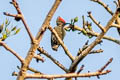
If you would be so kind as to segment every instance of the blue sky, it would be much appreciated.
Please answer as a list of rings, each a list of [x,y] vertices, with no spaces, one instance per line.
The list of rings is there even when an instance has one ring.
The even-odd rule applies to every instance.
[[[91,11],[93,16],[95,17],[97,21],[100,21],[103,26],[105,26],[110,18],[111,18],[111,16],[104,8],[97,4],[88,0],[63,0],[56,12],[50,23],[53,28],[56,24],[56,20],[57,16],[59,16],[63,17],[66,21],[66,22],[70,22],[71,18],[73,18],[77,16],[79,17],[79,21],[75,24],[77,25],[81,27],[82,27],[82,15],[84,15],[86,20],[88,20],[92,22],[87,16],[88,16],[87,11]],[[89,55],[80,63],[79,68],[83,63],[85,66],[85,70],[84,68],[83,73],[89,71],[94,72],[99,69],[112,57],[113,57],[113,61],[107,68],[107,69],[111,69],[113,71],[111,73],[103,76],[101,76],[101,80],[112,80],[119,79],[119,75],[120,69],[119,70],[120,64],[120,53],[119,55],[120,46],[110,41],[104,40],[103,41],[102,45],[98,45],[93,49],[100,49],[100,48],[104,50],[104,52],[100,54]],[[34,36],[36,35],[44,20],[46,16],[54,1],[55,0],[40,0],[42,1],[36,0],[18,0],[21,10],[23,13],[26,21],[31,31]],[[22,56],[23,58],[26,57],[28,51],[30,47],[30,40],[28,35],[21,21],[19,22],[14,21],[14,19],[10,17],[3,16],[3,12],[8,12],[16,15],[16,11],[14,7],[10,4],[8,3],[12,0],[1,0],[0,7],[0,25],[7,17],[11,21],[11,25],[16,25],[21,28],[21,29],[20,33],[7,39],[5,43]],[[16,67],[17,65],[20,66],[20,62],[9,52],[7,51],[2,47],[0,47],[0,70],[1,80],[12,80],[17,78],[10,75],[13,73],[11,72],[16,71],[17,73],[18,69]],[[63,47],[59,47],[58,52],[53,51],[51,48],[50,39],[51,33],[48,29],[45,33],[40,45],[42,47],[46,50],[54,57],[58,60],[65,66],[68,68],[71,63],[69,59],[65,54],[62,48]],[[89,39],[81,34],[79,36],[77,31],[75,32],[69,32],[65,33],[67,34],[64,40],[65,45],[66,45],[71,53],[75,56],[77,53],[78,49],[82,47],[82,45]],[[64,72],[59,68],[51,61],[44,56],[45,60],[47,60],[43,63],[36,63],[34,59],[32,61],[30,66],[41,71],[42,72],[50,74],[63,74]],[[108,35],[118,39],[120,39],[120,37],[117,32],[116,28],[111,28],[106,35]],[[112,10],[114,12],[116,8],[114,2],[113,4],[113,0],[110,1],[106,0],[100,0],[102,1],[109,5],[109,6]],[[100,30],[94,23],[93,25],[93,29],[98,32],[100,32]],[[92,77],[90,78],[83,78],[85,79],[80,78],[80,79],[85,80],[90,80],[97,79],[96,77]],[[95,38],[90,39],[90,44],[96,38],[94,37]]]

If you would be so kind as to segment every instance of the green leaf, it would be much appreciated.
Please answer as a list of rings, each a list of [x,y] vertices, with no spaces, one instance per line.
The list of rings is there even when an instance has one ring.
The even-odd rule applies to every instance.
[[[90,26],[88,26],[88,28],[91,32],[92,31],[92,27]]]
[[[10,22],[7,18],[5,21],[6,28],[9,24],[10,24]]]
[[[13,27],[11,31],[15,31],[17,29],[16,25],[15,27]]]
[[[18,28],[14,34],[15,35],[19,33],[21,28]]]
[[[87,35],[87,33],[85,29],[83,29],[82,32],[84,35]]]
[[[7,37],[6,33],[5,35],[4,33],[2,38],[3,42]]]
[[[74,19],[74,23],[77,22],[78,22],[78,17],[75,17]]]
[[[5,24],[8,24],[8,19],[6,19],[5,22]]]
[[[91,24],[88,24],[87,26],[90,31],[92,31],[92,27]]]

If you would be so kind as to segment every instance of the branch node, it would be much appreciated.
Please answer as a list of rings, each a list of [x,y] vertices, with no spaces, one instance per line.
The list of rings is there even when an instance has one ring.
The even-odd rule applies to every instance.
[[[38,63],[39,60],[43,62],[45,61],[43,57],[40,56],[40,54],[36,54],[38,55],[34,55],[34,59],[35,57]]]

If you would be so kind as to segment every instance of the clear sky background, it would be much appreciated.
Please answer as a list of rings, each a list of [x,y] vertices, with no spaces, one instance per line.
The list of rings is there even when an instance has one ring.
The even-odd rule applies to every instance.
[[[97,21],[100,21],[103,26],[105,26],[110,18],[111,18],[111,16],[104,8],[97,4],[88,0],[63,0],[56,12],[50,23],[53,28],[56,24],[56,18],[59,16],[63,17],[66,21],[66,22],[70,22],[71,19],[77,16],[79,17],[79,21],[75,24],[77,25],[81,27],[82,27],[82,15],[84,15],[86,20],[88,20],[92,22],[87,16],[88,16],[87,11],[91,11],[93,16],[95,17]],[[106,75],[100,76],[101,80],[117,80],[119,79],[120,65],[120,45],[117,44],[110,41],[104,40],[103,41],[102,45],[98,45],[93,49],[100,49],[100,48],[104,50],[104,52],[100,54],[89,55],[79,64],[79,68],[83,63],[86,66],[82,72],[83,73],[90,71],[90,72],[94,72],[99,69],[112,57],[113,57],[113,62],[106,68],[112,70],[112,72]],[[29,26],[31,31],[35,37],[44,20],[53,3],[56,0],[17,0],[22,11],[24,15],[26,21]],[[14,14],[16,14],[16,10],[12,5],[8,3],[12,0],[1,0],[0,5],[0,25],[8,17],[11,22],[11,27],[12,25],[16,25],[21,28],[21,29],[20,33],[5,40],[5,43],[14,50],[21,56],[25,58],[30,47],[30,40],[28,35],[21,21],[19,22],[14,21],[14,19],[3,15],[3,12],[8,12]],[[13,71],[18,71],[17,67],[15,66],[20,66],[20,62],[9,52],[7,51],[2,47],[0,47],[0,80],[14,80],[17,78],[12,76],[11,76]],[[59,47],[58,51],[56,52],[51,49],[50,39],[51,33],[48,29],[45,33],[40,45],[42,47],[49,53],[58,60],[65,66],[68,68],[71,63],[69,58],[66,56],[62,47]],[[81,48],[84,43],[89,39],[88,37],[81,35],[83,34],[78,35],[78,31],[74,32],[69,32],[65,33],[67,34],[64,40],[65,45],[66,45],[71,53],[75,56],[77,53],[79,48]],[[45,62],[43,63],[40,62],[38,63],[33,59],[30,66],[41,71],[42,72],[50,74],[63,74],[64,72],[51,61],[44,56],[43,57],[45,58]],[[117,32],[116,28],[111,28],[106,35],[108,35],[118,39],[120,39],[120,37]],[[100,0],[102,1],[109,5],[113,12],[116,10],[116,7],[112,0]],[[90,77],[92,78],[81,78],[78,80],[95,80],[98,78],[94,77]],[[94,24],[93,23],[93,28],[96,32],[100,32],[100,29]],[[90,40],[90,44],[95,38],[95,37],[91,39]]]

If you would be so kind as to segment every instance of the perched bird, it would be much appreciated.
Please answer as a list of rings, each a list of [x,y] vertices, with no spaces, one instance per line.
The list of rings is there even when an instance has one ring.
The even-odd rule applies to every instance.
[[[59,16],[56,21],[56,25],[58,26],[54,27],[54,28],[58,35],[61,39],[62,41],[64,38],[66,33],[65,32],[64,25],[65,27],[66,23],[64,19]],[[60,43],[59,42],[53,33],[51,33],[51,46],[54,51],[57,51],[59,46],[60,46]]]

